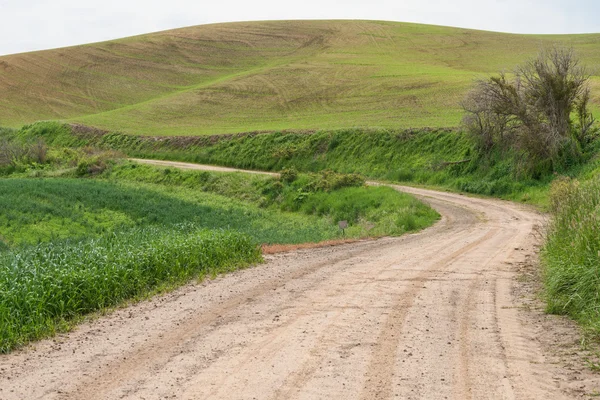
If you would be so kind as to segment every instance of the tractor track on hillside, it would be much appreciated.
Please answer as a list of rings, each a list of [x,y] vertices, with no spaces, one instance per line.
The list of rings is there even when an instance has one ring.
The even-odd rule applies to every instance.
[[[443,218],[434,226],[415,234],[266,256],[266,264],[196,284],[187,285],[175,291],[114,312],[84,324],[68,334],[40,342],[0,358],[0,399],[392,399],[576,399],[599,389],[598,376],[580,368],[569,368],[549,344],[553,339],[548,328],[562,324],[562,319],[544,316],[539,310],[523,307],[519,279],[524,267],[535,262],[540,237],[536,233],[544,217],[527,207],[507,202],[391,185],[397,189],[414,194],[439,211]],[[137,160],[163,166],[224,171],[229,169],[168,162]]]

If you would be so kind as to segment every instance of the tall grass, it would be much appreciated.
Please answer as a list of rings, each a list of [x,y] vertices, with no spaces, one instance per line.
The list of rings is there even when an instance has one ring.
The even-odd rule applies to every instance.
[[[42,337],[61,329],[77,317],[118,303],[164,286],[183,282],[197,276],[226,272],[261,260],[260,251],[255,241],[247,235],[231,231],[216,231],[198,230],[195,226],[187,224],[169,228],[157,227],[135,228],[126,232],[116,233],[99,238],[78,242],[49,243],[7,252],[0,253],[0,352],[6,352],[30,340]]]
[[[551,203],[552,219],[543,251],[546,291],[549,312],[570,315],[600,336],[600,177],[585,182],[564,178],[554,182],[551,191]]]

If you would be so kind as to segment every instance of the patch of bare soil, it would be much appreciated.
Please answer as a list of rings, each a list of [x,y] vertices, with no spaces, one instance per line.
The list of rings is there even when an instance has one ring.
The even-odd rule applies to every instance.
[[[335,240],[329,240],[316,243],[289,244],[271,244],[262,246],[262,254],[273,254],[293,251],[303,249],[312,249],[338,245],[352,243],[359,241],[359,239],[339,239]]]

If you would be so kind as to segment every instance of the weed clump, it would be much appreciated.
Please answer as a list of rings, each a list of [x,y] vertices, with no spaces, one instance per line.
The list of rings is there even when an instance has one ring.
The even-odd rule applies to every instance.
[[[284,168],[280,173],[280,177],[281,181],[288,183],[292,183],[293,182],[297,179],[298,175],[298,171],[296,169],[292,168]]]

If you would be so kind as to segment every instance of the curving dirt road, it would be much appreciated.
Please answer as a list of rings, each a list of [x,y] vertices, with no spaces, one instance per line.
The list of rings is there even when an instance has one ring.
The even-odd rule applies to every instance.
[[[514,293],[520,267],[534,256],[539,239],[535,232],[543,217],[525,207],[506,202],[473,198],[415,188],[397,187],[425,199],[444,216],[438,224],[422,232],[406,236],[268,256],[265,264],[196,285],[189,285],[167,295],[120,310],[79,327],[76,331],[0,358],[0,399],[394,399],[576,399],[599,383],[594,376],[578,370],[576,378],[544,344],[540,314],[524,309]]]

